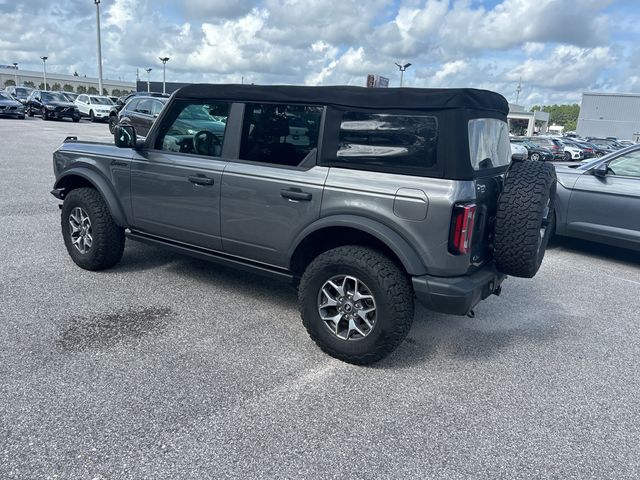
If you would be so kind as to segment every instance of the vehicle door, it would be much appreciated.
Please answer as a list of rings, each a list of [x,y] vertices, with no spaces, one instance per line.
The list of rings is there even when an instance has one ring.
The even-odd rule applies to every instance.
[[[127,119],[128,124],[134,125],[132,117],[136,116],[135,109],[139,101],[140,100],[134,98],[127,103],[122,109],[119,113],[119,120]]]
[[[40,98],[40,91],[34,91],[31,96],[31,98],[29,101],[29,108],[32,113],[34,113],[38,114],[42,108],[42,104]]]
[[[606,241],[608,239],[614,239],[620,244],[634,244],[640,247],[640,148],[617,156],[605,162],[608,168],[606,174],[597,175],[596,167],[583,173],[575,183],[569,202],[567,229],[570,234],[589,239]]]
[[[85,115],[86,113],[86,105],[85,103],[86,97],[85,95],[81,95],[76,99],[75,103],[81,115]]]
[[[288,251],[293,241],[302,230],[319,218],[323,190],[329,168],[316,165],[321,120],[324,110],[322,106],[246,103],[244,111],[238,159],[229,162],[223,174],[222,187],[221,229],[224,249],[226,253],[281,267],[288,267]],[[290,124],[295,124],[295,135],[291,130]],[[296,138],[296,143],[290,142],[294,134]]]
[[[132,229],[207,249],[222,250],[220,234],[220,194],[222,173],[227,161],[229,146],[224,122],[218,122],[218,117],[227,120],[232,103],[201,99],[189,100],[178,100],[173,103],[152,138],[147,139],[145,148],[136,151],[133,158],[131,172],[131,183],[133,222]],[[194,131],[190,126],[196,118],[199,122],[199,131]]]

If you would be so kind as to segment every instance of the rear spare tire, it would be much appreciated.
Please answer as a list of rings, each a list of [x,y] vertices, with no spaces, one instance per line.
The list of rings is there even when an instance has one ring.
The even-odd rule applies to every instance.
[[[494,250],[494,256],[497,268],[500,272],[517,277],[532,278],[537,272],[542,262],[551,232],[550,224],[554,213],[556,186],[556,175],[554,166],[546,162],[525,161],[513,163],[506,176],[503,190],[499,198],[496,216]]]

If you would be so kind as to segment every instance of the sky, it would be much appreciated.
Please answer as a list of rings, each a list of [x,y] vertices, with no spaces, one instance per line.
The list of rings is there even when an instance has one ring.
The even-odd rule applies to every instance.
[[[101,0],[103,78],[134,81],[138,67],[141,78],[146,79],[145,68],[152,68],[151,80],[162,81],[162,66],[157,57],[169,56],[166,81],[222,83],[244,83],[325,85],[346,84],[364,86],[369,72],[390,78],[390,86],[399,86],[400,75],[395,63],[413,63],[404,76],[405,87],[471,87],[495,90],[514,103],[518,84],[522,82],[519,104],[525,105],[579,102],[583,91],[640,92],[640,0],[287,0]],[[41,70],[40,56],[48,55],[47,72],[97,76],[95,5],[92,0],[0,0],[0,64],[19,63],[19,69]]]

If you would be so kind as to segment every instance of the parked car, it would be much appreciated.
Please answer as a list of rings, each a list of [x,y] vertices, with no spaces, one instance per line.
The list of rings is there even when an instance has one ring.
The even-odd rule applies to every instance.
[[[4,90],[8,93],[15,99],[19,101],[24,105],[33,89],[29,87],[11,86],[7,86]]]
[[[109,98],[114,104],[115,105],[118,100],[119,97],[115,96],[109,96]]]
[[[130,124],[135,127],[137,135],[142,138],[146,136],[152,125],[166,103],[168,99],[142,96],[138,96],[131,99],[119,113],[118,119],[118,123]]]
[[[562,142],[566,147],[567,145],[572,146],[581,150],[583,154],[583,159],[588,159],[592,158],[596,156],[596,150],[593,146],[583,142],[580,142],[568,137],[563,137]]]
[[[170,95],[154,92],[132,92],[132,93],[119,97],[117,101],[110,111],[108,121],[110,131],[113,135],[115,126],[118,124],[119,118],[119,113],[129,101],[133,98],[137,96],[143,96],[161,98],[168,98]]]
[[[594,144],[598,146],[609,148],[611,150],[619,150],[625,147],[625,146],[612,139],[602,138],[588,137],[586,140],[590,143]]]
[[[563,160],[568,162],[573,161],[580,161],[584,159],[584,152],[583,148],[576,145],[572,143],[559,140],[562,144],[564,155]]]
[[[91,121],[93,122],[101,120],[108,120],[109,114],[114,105],[110,98],[106,96],[91,95],[87,94],[82,94],[76,99],[75,104],[78,108],[81,115],[88,116]]]
[[[636,143],[630,140],[617,140],[617,142],[625,147],[630,146],[632,146],[636,144]]]
[[[516,142],[510,142],[512,160],[518,160],[520,161],[528,159],[528,152],[526,148],[522,145]]]
[[[527,150],[529,159],[535,161],[550,161],[554,160],[554,156],[551,151],[543,147],[540,147],[529,141],[521,137],[512,137],[511,140],[512,144],[515,143],[523,146]]]
[[[555,169],[549,162],[511,161],[507,120],[508,102],[497,93],[472,89],[370,89],[344,86],[328,87],[225,85],[189,85],[175,92],[163,109],[143,142],[137,141],[135,126],[117,124],[113,145],[67,139],[52,156],[56,179],[52,194],[62,201],[62,235],[69,255],[79,267],[90,270],[107,269],[121,260],[126,238],[157,245],[219,263],[290,281],[298,286],[301,317],[312,339],[328,354],[350,363],[365,364],[381,359],[397,347],[409,332],[414,314],[414,296],[436,311],[467,316],[478,301],[499,292],[505,276],[533,277],[544,257],[555,196]],[[290,123],[308,125],[305,142],[289,143]]]
[[[63,92],[64,95],[68,98],[70,102],[75,102],[75,101],[79,96],[79,94],[71,92]]]
[[[640,250],[640,145],[634,145],[575,167],[561,166],[556,167],[558,181],[554,220],[555,224],[554,232],[558,235],[580,238],[635,250]]]
[[[538,147],[542,147],[548,149],[554,156],[554,160],[565,160],[564,147],[560,141],[552,137],[536,136],[532,137],[523,137]]]
[[[24,105],[8,93],[4,91],[0,91],[0,116],[13,117],[21,119],[25,119],[25,109]]]
[[[42,90],[33,90],[27,100],[26,105],[26,112],[28,116],[40,115],[44,120],[70,118],[75,122],[80,122],[80,114],[77,107],[65,97],[63,93],[59,92],[46,91]]]

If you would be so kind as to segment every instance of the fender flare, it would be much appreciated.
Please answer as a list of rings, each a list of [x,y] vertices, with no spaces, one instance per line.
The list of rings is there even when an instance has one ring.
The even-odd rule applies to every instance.
[[[104,199],[111,214],[114,220],[117,225],[124,228],[128,227],[128,222],[123,208],[108,181],[99,173],[88,168],[76,167],[68,170],[56,180],[54,188],[62,188],[65,182],[65,179],[71,176],[77,176],[82,178],[92,184],[95,189],[99,192]]]
[[[378,221],[365,217],[353,215],[334,215],[321,218],[310,225],[300,232],[292,243],[292,247],[288,250],[288,258],[292,259],[295,252],[299,246],[310,234],[323,229],[333,227],[343,227],[361,231],[370,235],[378,240],[388,247],[398,258],[409,275],[423,275],[427,273],[427,269],[419,256],[414,249],[402,236],[392,229]]]

